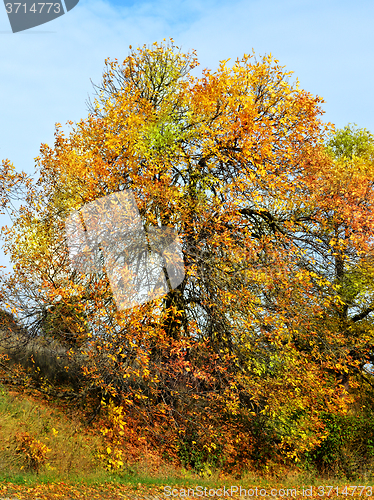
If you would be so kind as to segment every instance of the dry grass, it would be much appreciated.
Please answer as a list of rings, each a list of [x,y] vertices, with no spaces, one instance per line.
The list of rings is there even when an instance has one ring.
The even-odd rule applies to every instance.
[[[27,468],[27,458],[25,452],[17,452],[17,436],[21,434],[26,433],[39,442],[47,446],[50,450],[46,455],[46,461],[42,469],[51,472],[51,477],[56,473],[62,476],[74,474],[88,474],[94,472],[97,466],[94,454],[101,442],[101,438],[91,433],[77,420],[62,413],[48,405],[42,403],[24,395],[14,392],[10,392],[0,387],[0,473],[7,475],[17,474],[22,470]]]

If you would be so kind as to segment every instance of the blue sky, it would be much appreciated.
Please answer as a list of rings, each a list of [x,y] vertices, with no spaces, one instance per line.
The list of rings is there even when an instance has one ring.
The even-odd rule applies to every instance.
[[[258,56],[270,53],[299,79],[301,88],[324,97],[325,119],[340,128],[351,122],[374,132],[373,100],[374,78],[373,52],[374,42],[374,2],[358,0],[354,2],[330,0],[234,0],[230,1],[196,0],[125,1],[115,0],[80,0],[79,4],[67,14],[47,24],[19,33],[12,34],[5,10],[0,7],[1,94],[0,107],[0,159],[9,159],[18,171],[23,170],[32,176],[41,143],[53,145],[55,124],[59,121],[67,132],[66,120],[78,121],[87,116],[86,99],[94,94],[90,79],[96,84],[101,81],[105,58],[123,60],[128,54],[130,44],[135,47],[172,37],[177,45],[185,52],[195,48],[201,65],[193,74],[199,74],[204,67],[216,69],[220,60],[239,57],[254,50]],[[8,258],[0,251],[0,264],[10,269]],[[7,215],[0,215],[1,225],[10,224]]]

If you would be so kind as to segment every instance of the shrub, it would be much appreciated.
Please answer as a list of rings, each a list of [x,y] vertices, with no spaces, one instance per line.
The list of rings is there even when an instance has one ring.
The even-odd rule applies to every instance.
[[[41,441],[37,440],[28,433],[24,432],[22,433],[17,433],[15,437],[16,445],[17,443],[16,453],[21,454],[25,461],[25,465],[27,469],[39,472],[40,468],[45,464],[47,457],[46,458],[47,453],[51,450],[44,444]]]

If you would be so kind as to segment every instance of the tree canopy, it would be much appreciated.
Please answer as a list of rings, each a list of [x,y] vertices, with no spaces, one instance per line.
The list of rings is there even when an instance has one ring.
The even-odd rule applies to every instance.
[[[277,451],[292,461],[320,444],[327,437],[323,413],[345,415],[354,395],[345,389],[357,387],[368,363],[373,362],[373,261],[372,257],[373,135],[349,126],[339,131],[322,120],[322,98],[306,92],[271,55],[260,58],[246,54],[230,66],[223,60],[215,72],[204,68],[201,78],[190,73],[198,64],[195,52],[183,54],[173,41],[133,50],[123,62],[105,60],[106,68],[87,118],[74,125],[67,138],[57,123],[54,148],[43,143],[37,163],[40,176],[36,183],[27,182],[25,205],[15,212],[11,231],[4,230],[5,246],[15,267],[14,274],[1,279],[2,301],[26,319],[31,336],[49,335],[84,353],[91,361],[82,367],[82,393],[111,397],[143,422],[155,440],[176,454],[181,433],[186,447],[197,441],[208,457],[216,447],[224,450],[230,464],[248,463],[259,441],[273,440]],[[127,310],[118,310],[105,270],[105,260],[96,272],[81,274],[71,264],[64,225],[69,214],[98,199],[127,190],[133,193],[145,230],[169,226],[179,235],[185,272],[183,281],[163,296]],[[14,184],[9,162],[2,162],[5,186]]]

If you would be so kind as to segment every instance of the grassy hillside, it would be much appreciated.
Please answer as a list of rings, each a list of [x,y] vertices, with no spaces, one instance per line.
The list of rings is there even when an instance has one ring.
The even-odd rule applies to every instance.
[[[39,499],[75,498],[92,499],[164,499],[173,487],[175,493],[190,489],[191,495],[184,498],[193,498],[192,489],[196,492],[206,488],[207,496],[209,491],[221,488],[233,488],[231,498],[244,498],[236,494],[236,488],[265,490],[269,493],[274,487],[272,498],[282,498],[283,490],[289,489],[289,496],[293,496],[292,489],[299,497],[303,490],[312,486],[312,498],[320,498],[318,486],[332,484],[342,491],[348,482],[336,478],[329,482],[325,479],[293,473],[276,477],[263,477],[247,474],[240,479],[215,472],[200,475],[160,462],[157,467],[150,457],[143,456],[136,463],[119,473],[112,473],[105,470],[97,459],[97,455],[103,443],[96,425],[87,426],[76,418],[68,408],[61,409],[57,403],[47,402],[33,396],[22,390],[11,389],[0,385],[0,498]],[[31,441],[34,445],[26,446],[25,435],[31,436]],[[30,456],[40,462],[38,467],[33,467]]]

